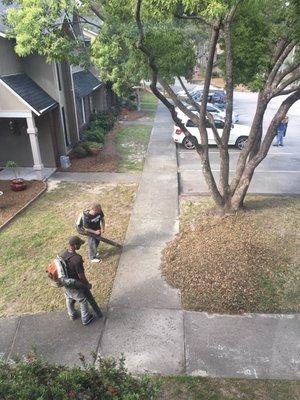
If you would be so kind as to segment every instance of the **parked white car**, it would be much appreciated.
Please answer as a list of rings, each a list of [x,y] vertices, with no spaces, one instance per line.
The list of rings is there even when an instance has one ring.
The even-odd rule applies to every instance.
[[[232,124],[228,145],[235,145],[238,149],[242,150],[244,147],[250,132],[250,127],[248,126],[236,124],[237,125]],[[174,128],[172,136],[175,143],[182,144],[185,148],[190,150],[194,149],[194,145],[190,141],[179,127],[174,126]],[[183,117],[182,119],[190,133],[197,138],[198,142],[201,143],[200,134],[197,126],[195,126],[193,122],[185,116],[185,120]],[[211,145],[216,145],[212,129],[208,120],[206,122],[207,126],[208,142]],[[224,121],[220,119],[215,119],[215,124],[219,134],[221,137],[224,126]]]
[[[225,119],[226,113],[226,112],[227,111],[219,109],[216,105],[209,103],[207,105],[207,111],[212,114],[214,118]],[[232,122],[234,123],[238,123],[239,121],[239,116],[240,115],[235,112],[233,112],[232,117]],[[176,106],[176,111],[179,118],[181,119],[186,118],[186,115],[177,107]],[[197,111],[194,106],[184,103],[190,111],[195,112],[196,114]]]

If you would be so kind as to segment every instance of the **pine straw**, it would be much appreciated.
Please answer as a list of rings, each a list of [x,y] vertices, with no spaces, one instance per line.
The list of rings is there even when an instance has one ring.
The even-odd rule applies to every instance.
[[[26,181],[27,189],[23,191],[15,192],[10,188],[10,181],[0,181],[0,191],[4,192],[0,197],[0,225],[4,224],[6,221],[14,215],[36,196],[44,189],[45,185],[42,181]]]
[[[299,311],[299,268],[297,268],[297,253],[296,234],[299,229],[299,199],[291,198],[259,198],[249,201],[250,211],[242,212],[234,216],[222,217],[207,215],[206,211],[210,206],[209,201],[204,198],[198,203],[184,202],[182,207],[181,230],[175,239],[169,243],[164,252],[162,268],[167,281],[172,285],[181,290],[183,305],[184,309],[221,313],[264,312],[290,312]]]

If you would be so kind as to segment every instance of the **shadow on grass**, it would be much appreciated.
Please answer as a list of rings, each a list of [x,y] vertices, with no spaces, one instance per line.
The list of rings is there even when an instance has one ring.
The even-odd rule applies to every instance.
[[[277,197],[271,196],[264,196],[266,197],[258,196],[248,196],[246,199],[244,209],[246,211],[257,210],[276,209],[274,208],[282,209],[286,207],[295,206],[298,201],[299,201],[300,197],[298,196],[275,196]]]

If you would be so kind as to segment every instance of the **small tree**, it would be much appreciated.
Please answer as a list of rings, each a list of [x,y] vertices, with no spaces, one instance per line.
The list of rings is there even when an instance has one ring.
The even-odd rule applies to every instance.
[[[6,168],[8,168],[12,169],[15,179],[18,180],[19,176],[18,177],[18,172],[17,168],[18,166],[16,162],[11,160],[6,162]]]

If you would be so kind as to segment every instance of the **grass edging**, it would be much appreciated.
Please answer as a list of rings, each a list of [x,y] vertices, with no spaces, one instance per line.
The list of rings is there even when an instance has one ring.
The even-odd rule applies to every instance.
[[[0,226],[0,231],[1,231],[5,228],[18,216],[22,213],[43,194],[47,189],[47,185],[46,181],[42,181],[44,185],[44,188],[33,198],[28,202],[19,210],[11,217],[5,222],[1,225]]]

